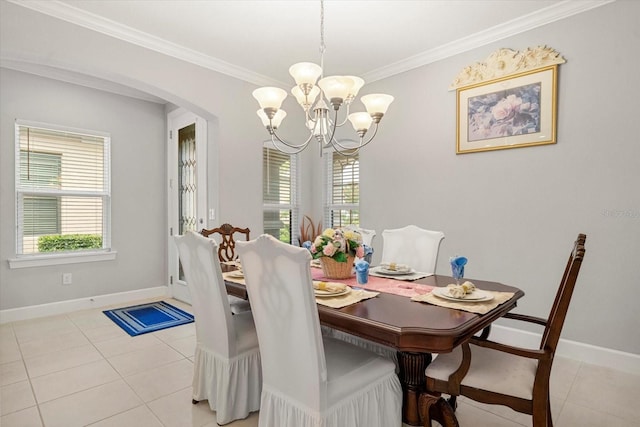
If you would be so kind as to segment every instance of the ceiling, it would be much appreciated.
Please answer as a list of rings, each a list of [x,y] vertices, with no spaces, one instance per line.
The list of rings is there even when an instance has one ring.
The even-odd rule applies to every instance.
[[[320,0],[210,0],[28,0],[6,0],[12,3],[60,19],[260,85],[291,86],[292,80],[288,74],[288,67],[297,61],[320,62]],[[325,0],[324,5],[324,24],[326,51],[324,56],[325,74],[347,74],[360,75],[367,81],[374,81],[436,61],[605,4],[609,0],[554,1],[528,0]],[[504,46],[518,49],[522,46]]]

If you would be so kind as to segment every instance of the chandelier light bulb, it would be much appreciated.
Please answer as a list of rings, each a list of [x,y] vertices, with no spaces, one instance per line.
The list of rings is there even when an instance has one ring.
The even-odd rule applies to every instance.
[[[348,118],[356,132],[364,134],[370,127],[373,121],[371,115],[365,112],[356,112],[358,113],[353,113],[348,116]]]
[[[262,87],[254,90],[252,94],[259,104],[262,109],[279,109],[287,95],[286,91],[282,89],[274,87]]]
[[[320,88],[314,85],[311,89],[310,93],[307,96],[300,87],[296,86],[292,88],[291,92],[295,97],[300,105],[306,110],[313,104],[320,93]]]
[[[366,107],[367,111],[370,115],[384,115],[394,98],[393,96],[385,94],[370,94],[362,97],[361,100]]]
[[[365,81],[361,78],[356,76],[345,76],[346,78],[351,79],[353,83],[350,91],[345,99],[345,102],[349,103],[354,100],[357,95],[359,91],[364,85]]]
[[[348,96],[353,90],[354,82],[351,78],[343,76],[329,76],[321,79],[318,83],[324,94],[334,107],[334,109],[337,103],[338,107]]]
[[[289,69],[290,75],[295,79],[296,85],[300,86],[305,85],[314,85],[322,73],[322,68],[316,64],[308,62],[303,62],[292,65]]]
[[[286,116],[288,114],[284,110],[280,109],[276,112],[274,116],[271,120],[271,124],[267,115],[264,110],[259,109],[261,110],[257,110],[257,115],[261,120],[264,126],[268,128],[271,125],[274,130],[277,129],[280,125],[282,121]]]

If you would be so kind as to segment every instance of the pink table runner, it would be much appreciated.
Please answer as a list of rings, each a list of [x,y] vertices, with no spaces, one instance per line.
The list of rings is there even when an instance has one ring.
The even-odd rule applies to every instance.
[[[375,291],[389,293],[402,296],[411,297],[425,294],[431,292],[433,286],[414,283],[401,280],[397,280],[369,275],[368,283],[362,288],[368,291]],[[343,283],[351,287],[360,287],[357,282],[355,276],[348,279],[329,279],[324,277],[322,269],[311,267],[311,273],[313,280],[318,280],[330,282],[336,282]]]

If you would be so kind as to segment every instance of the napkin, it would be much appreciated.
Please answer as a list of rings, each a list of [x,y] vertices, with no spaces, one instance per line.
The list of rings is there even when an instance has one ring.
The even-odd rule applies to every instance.
[[[404,264],[400,264],[393,262],[383,262],[379,265],[384,269],[392,271],[405,272],[409,272],[412,270],[411,269],[408,265]]]
[[[334,292],[341,292],[346,290],[347,286],[343,283],[331,282],[317,281],[313,281],[313,286],[315,290],[321,290],[333,293]]]
[[[464,298],[465,295],[473,292],[476,288],[473,283],[469,281],[466,281],[460,285],[450,284],[447,287],[451,296],[455,298]]]
[[[464,277],[464,268],[468,261],[467,257],[461,256],[454,256],[450,258],[450,262],[452,270],[452,274],[455,279],[460,279]]]

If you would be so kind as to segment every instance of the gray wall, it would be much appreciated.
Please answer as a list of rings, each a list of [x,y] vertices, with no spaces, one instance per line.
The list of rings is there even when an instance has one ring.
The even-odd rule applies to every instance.
[[[523,288],[526,294],[517,311],[546,317],[573,242],[580,231],[588,235],[586,256],[562,338],[639,354],[640,350],[640,319],[636,302],[640,277],[637,260],[640,255],[640,140],[638,131],[640,26],[640,2],[620,1],[376,83],[374,87],[397,97],[383,123],[378,139],[362,153],[361,176],[362,225],[380,231],[411,224],[445,232],[437,268],[440,273],[448,273],[448,257],[457,253],[469,257],[467,277],[497,280]],[[557,144],[459,155],[455,155],[456,93],[446,90],[461,68],[482,60],[499,48],[506,47],[518,50],[543,44],[553,47],[568,60],[559,69]],[[378,236],[375,247],[379,258],[383,240]]]
[[[163,184],[166,180],[165,134],[166,120],[163,105],[147,102],[1,68],[0,76],[0,167],[0,260],[0,309],[5,309],[121,292],[166,285],[166,194]],[[118,252],[116,260],[110,261],[29,268],[9,269],[7,259],[15,257],[14,148],[14,119],[21,119],[111,133],[112,201],[112,248]],[[62,286],[62,272],[72,272],[73,284]]]
[[[362,225],[377,230],[376,257],[380,256],[382,245],[381,230],[413,224],[446,232],[437,271],[448,273],[447,258],[455,253],[469,256],[468,276],[502,281],[523,288],[527,294],[517,311],[546,316],[573,241],[580,231],[588,234],[586,258],[563,338],[640,354],[640,318],[635,307],[639,275],[634,258],[640,255],[639,141],[635,116],[640,92],[637,78],[640,22],[640,2],[619,1],[496,43],[365,86],[366,93],[387,92],[396,97],[375,141],[361,153]],[[210,175],[219,181],[218,198],[220,207],[218,220],[248,224],[253,230],[261,230],[261,143],[266,135],[255,119],[255,103],[251,97],[252,85],[49,18],[11,4],[5,4],[0,28],[3,53],[15,58],[47,57],[51,65],[72,69],[134,86],[207,117],[218,157],[212,160]],[[455,93],[446,89],[462,67],[484,59],[500,46],[519,50],[545,43],[561,52],[568,61],[559,67],[558,144],[545,146],[460,155],[455,155]],[[47,301],[40,294],[59,300],[75,296],[59,294],[57,284],[44,285],[38,269],[31,269],[17,282],[5,282],[6,270],[2,270],[3,307],[18,307]],[[305,154],[303,168],[305,212],[316,218],[320,215],[320,159],[313,153]],[[13,215],[11,172],[6,172],[6,134],[3,111],[2,141],[2,262],[8,258],[5,234],[13,231],[3,223]],[[164,187],[158,188],[154,207],[164,198]],[[110,283],[101,283],[93,293],[105,293]],[[164,148],[148,154],[163,159]],[[287,117],[288,127],[295,127],[296,117]],[[622,215],[606,214],[618,210]],[[9,296],[5,288],[15,289]],[[3,109],[6,97],[3,85]]]

